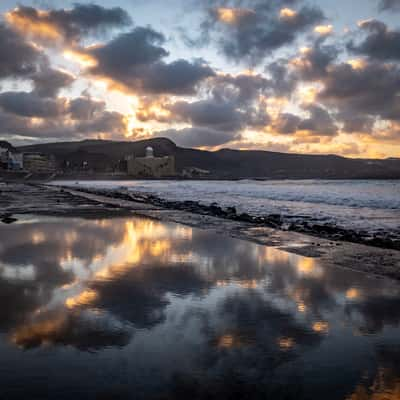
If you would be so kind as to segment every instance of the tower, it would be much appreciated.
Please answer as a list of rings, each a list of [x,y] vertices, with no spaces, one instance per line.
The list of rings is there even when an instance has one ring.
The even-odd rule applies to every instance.
[[[147,147],[146,150],[146,158],[154,158],[154,151],[152,147]]]

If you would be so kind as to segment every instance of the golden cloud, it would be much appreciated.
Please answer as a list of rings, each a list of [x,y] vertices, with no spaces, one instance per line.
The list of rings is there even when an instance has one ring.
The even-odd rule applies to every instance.
[[[217,8],[216,11],[217,17],[219,21],[224,23],[233,25],[238,23],[242,19],[250,15],[254,14],[254,11],[250,9],[234,8],[227,8],[221,7],[223,8]]]
[[[333,31],[333,26],[331,25],[319,25],[314,28],[314,32],[323,36],[330,35]]]
[[[5,18],[7,22],[22,34],[29,35],[33,37],[42,41],[57,41],[59,42],[63,40],[63,35],[56,25],[50,22],[41,20],[38,19],[34,20],[25,14],[20,13],[20,9],[18,7],[13,10],[5,14]],[[38,10],[37,12],[38,17],[42,19],[46,19],[50,13],[42,10]]]
[[[281,19],[286,20],[290,20],[296,17],[297,16],[297,12],[296,11],[289,8],[282,8],[280,11],[279,15]]]

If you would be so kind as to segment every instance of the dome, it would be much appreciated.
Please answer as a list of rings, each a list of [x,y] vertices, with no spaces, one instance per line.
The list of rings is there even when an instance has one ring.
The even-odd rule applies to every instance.
[[[149,147],[146,148],[146,157],[154,157],[154,152],[153,148],[149,146]]]

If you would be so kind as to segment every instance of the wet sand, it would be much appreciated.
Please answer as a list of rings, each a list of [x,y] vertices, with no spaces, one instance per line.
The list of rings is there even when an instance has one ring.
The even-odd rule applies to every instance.
[[[0,219],[7,223],[7,218],[14,217],[18,218],[18,214],[33,214],[63,216],[77,216],[88,217],[134,215],[147,217],[162,221],[178,223],[202,229],[206,229],[221,234],[250,241],[296,254],[319,259],[322,265],[332,265],[378,276],[384,276],[400,280],[400,251],[369,246],[341,241],[335,241],[295,232],[281,230],[246,222],[226,219],[186,211],[169,209],[150,204],[100,195],[72,189],[53,186],[17,184],[1,184],[0,189]]]

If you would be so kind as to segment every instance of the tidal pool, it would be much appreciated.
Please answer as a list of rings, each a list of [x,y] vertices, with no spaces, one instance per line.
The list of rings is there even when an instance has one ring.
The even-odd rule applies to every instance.
[[[181,225],[167,224],[139,218],[88,219],[23,216],[17,223],[0,227],[0,399],[194,399],[400,399],[400,283],[342,269],[325,267],[316,260]]]

